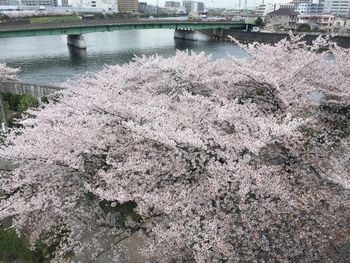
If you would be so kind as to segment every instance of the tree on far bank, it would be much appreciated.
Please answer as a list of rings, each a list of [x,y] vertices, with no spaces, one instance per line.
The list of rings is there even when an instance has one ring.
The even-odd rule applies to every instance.
[[[13,227],[24,234],[33,245],[39,240],[56,248],[54,255],[57,261],[65,262],[68,256],[88,258],[87,262],[103,261],[114,262],[122,261],[120,244],[125,240],[136,237],[142,241],[141,253],[162,262],[341,262],[346,257],[347,237],[350,227],[349,131],[350,107],[349,51],[320,38],[309,47],[296,36],[291,36],[291,42],[284,40],[274,45],[257,44],[241,47],[248,53],[249,59],[230,58],[214,61],[202,53],[179,52],[172,58],[156,56],[135,58],[133,62],[125,65],[109,66],[97,73],[71,80],[64,84],[65,89],[42,109],[30,110],[27,118],[20,121],[22,128],[9,134],[0,152],[1,156],[17,162],[19,167],[11,172],[4,172],[0,178],[0,218],[12,218]],[[319,52],[326,46],[327,52]],[[334,58],[329,60],[329,51]]]
[[[306,23],[302,24],[301,24],[297,27],[296,31],[299,32],[311,32],[312,30],[310,25]]]
[[[261,28],[263,28],[265,26],[265,22],[262,17],[257,17],[257,19],[255,21],[255,25]]]

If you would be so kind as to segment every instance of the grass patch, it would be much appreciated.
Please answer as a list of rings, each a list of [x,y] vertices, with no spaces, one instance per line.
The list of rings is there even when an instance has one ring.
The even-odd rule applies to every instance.
[[[50,16],[48,17],[38,17],[30,18],[30,23],[33,24],[50,23],[55,23],[70,22],[81,21],[81,18],[78,16]]]

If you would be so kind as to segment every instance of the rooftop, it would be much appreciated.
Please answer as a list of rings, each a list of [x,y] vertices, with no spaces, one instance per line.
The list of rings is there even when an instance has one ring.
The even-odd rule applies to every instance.
[[[299,13],[295,12],[292,10],[288,8],[281,8],[277,10],[276,10],[267,14],[270,16],[297,16],[298,14]]]

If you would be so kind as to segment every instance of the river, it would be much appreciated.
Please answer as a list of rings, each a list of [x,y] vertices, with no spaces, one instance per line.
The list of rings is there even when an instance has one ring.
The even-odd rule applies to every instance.
[[[191,50],[195,52],[204,52],[212,55],[213,59],[223,58],[229,55],[243,57],[244,53],[237,46],[230,42],[209,41],[205,42],[201,41],[197,42],[185,40],[177,40],[173,38],[174,30],[166,29],[150,29],[146,30],[138,30],[120,31],[100,33],[93,33],[84,35],[87,46],[87,50],[80,50],[73,48],[68,48],[66,42],[66,36],[52,36],[0,39],[0,62],[4,62],[13,67],[18,67],[22,70],[19,75],[21,81],[42,84],[50,84],[59,83],[74,76],[97,71],[101,69],[106,65],[121,64],[130,62],[134,56],[144,54],[148,56],[158,54],[167,57],[174,55],[177,50]]]

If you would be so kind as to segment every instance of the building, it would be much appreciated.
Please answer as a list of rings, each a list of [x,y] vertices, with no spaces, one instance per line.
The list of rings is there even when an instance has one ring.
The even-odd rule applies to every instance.
[[[181,7],[176,8],[176,14],[179,15],[185,15],[186,13],[186,8],[183,6],[179,6]]]
[[[70,6],[70,7],[83,9],[86,8],[91,9],[102,10],[105,12],[118,12],[118,6],[116,0],[60,0],[60,1],[59,5],[66,6]]]
[[[334,19],[333,28],[333,32],[340,33],[350,33],[350,19],[343,18],[337,17]]]
[[[300,14],[320,15],[323,14],[324,9],[324,5],[319,3],[302,3],[298,4],[296,9],[294,10],[296,11]]]
[[[204,4],[205,3],[199,2],[191,1],[185,0],[187,1],[183,1],[183,6],[185,7],[187,15],[188,14],[190,14],[191,12],[200,13],[198,12],[203,12],[205,7]]]
[[[0,6],[19,6],[20,4],[20,0],[0,0]]]
[[[265,17],[267,14],[272,12],[280,8],[279,4],[267,3],[268,4],[263,4],[258,6],[256,9],[256,15],[259,17]]]
[[[334,16],[332,15],[318,15],[304,14],[300,14],[302,15],[298,15],[298,24],[309,24],[312,28],[316,28],[320,30],[322,30],[328,32],[332,31],[333,26],[334,22]]]
[[[40,6],[51,7],[58,6],[57,0],[21,0],[21,5],[24,6]]]
[[[148,6],[147,2],[139,2],[139,6],[138,9],[140,13],[146,13],[147,7]]]
[[[181,4],[180,2],[174,1],[166,1],[165,4],[164,11],[166,14],[173,15],[177,14],[178,13],[177,11],[179,7],[180,9]]]
[[[292,3],[286,3],[284,4],[279,4],[279,7],[282,8],[288,8],[294,10],[295,10],[295,5]]]
[[[194,10],[192,11],[197,12],[203,12],[205,8],[205,6],[203,2],[195,2],[194,5]]]
[[[180,7],[181,5],[181,3],[176,1],[166,1],[165,4],[165,8],[175,8],[175,9]]]
[[[139,2],[139,12],[145,14],[152,14],[152,15],[157,13],[157,7],[152,5],[150,5],[145,2]]]
[[[277,10],[276,10],[267,14],[266,19],[267,23],[268,23],[273,26],[276,31],[283,30],[292,30],[296,29],[298,20],[298,13],[290,9],[286,8],[282,8]]]
[[[186,14],[188,14],[192,11],[192,7],[193,1],[183,1],[183,6],[184,6],[186,10]]]
[[[292,0],[291,4],[295,5],[294,6],[294,9],[296,9],[299,4],[304,3],[311,3],[314,1],[312,0]]]
[[[118,11],[124,13],[137,13],[139,7],[138,0],[118,0]]]
[[[350,29],[350,17],[349,19],[337,17],[335,18],[334,19],[334,27],[340,28],[344,27],[345,28]]]
[[[261,17],[265,17],[268,13],[275,11],[279,9],[287,8],[293,10],[294,10],[294,4],[291,3],[287,4],[279,4],[271,3],[267,3],[257,6],[257,7],[255,11],[256,15]]]
[[[347,18],[350,18],[350,0],[325,0],[324,5],[324,13]]]

